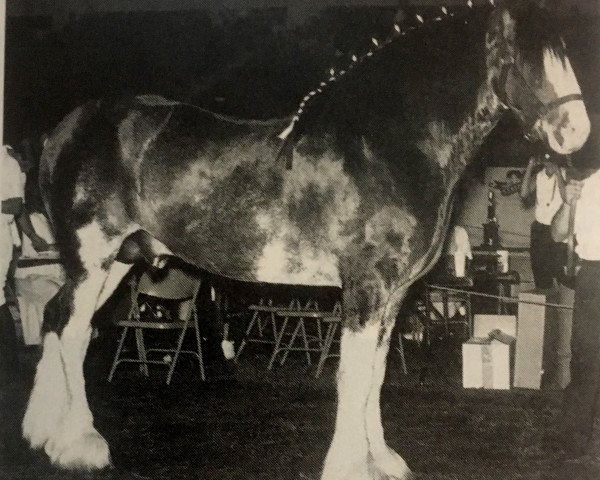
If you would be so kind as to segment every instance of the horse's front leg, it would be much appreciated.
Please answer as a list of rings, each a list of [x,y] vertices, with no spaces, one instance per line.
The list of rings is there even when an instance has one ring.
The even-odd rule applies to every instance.
[[[86,395],[83,365],[91,334],[90,322],[94,313],[110,295],[128,270],[130,266],[112,262],[121,239],[108,240],[92,225],[78,232],[80,243],[79,256],[80,268],[71,273],[66,283],[51,301],[51,309],[46,309],[46,315],[52,311],[57,317],[44,319],[51,331],[45,335],[43,355],[38,365],[34,386],[23,422],[23,434],[34,448],[44,447],[52,462],[60,467],[89,470],[102,468],[110,464],[109,447],[103,437],[95,430]]]
[[[362,278],[345,280],[344,301],[344,323],[342,331],[341,354],[338,376],[338,400],[335,433],[326,458],[322,476],[323,480],[369,479],[386,477],[404,479],[411,473],[402,458],[386,446],[383,438],[379,402],[379,392],[383,380],[391,330],[397,309],[389,303],[390,292],[376,274],[367,274]]]
[[[51,326],[54,330],[45,334],[43,355],[38,365],[34,385],[23,422],[23,435],[35,449],[43,447],[53,463],[64,468],[97,469],[110,464],[109,450],[106,442],[93,426],[93,420],[86,397],[83,365],[91,333],[90,322],[107,275],[102,269],[92,269],[75,279],[69,278],[51,302],[51,309],[46,308],[46,316],[51,312],[60,316]]]
[[[378,477],[403,479],[410,475],[410,471],[405,461],[400,455],[386,444],[382,422],[380,396],[386,370],[386,362],[390,345],[391,334],[394,326],[401,301],[405,297],[406,290],[398,290],[390,297],[385,314],[384,320],[381,325],[379,341],[375,355],[373,370],[373,379],[366,409],[366,426],[371,460]]]
[[[44,449],[53,463],[65,468],[97,469],[110,465],[109,445],[93,426],[93,419],[86,396],[83,365],[91,334],[90,322],[99,296],[107,275],[101,268],[87,271],[86,278],[76,283],[72,290],[71,304],[66,307],[69,312],[68,321],[59,337],[59,347],[69,400],[65,410],[65,414],[57,429],[50,437]]]
[[[322,475],[322,480],[336,480],[365,479],[369,478],[368,464],[369,458],[369,446],[367,434],[366,411],[373,375],[373,367],[377,350],[379,326],[374,318],[372,322],[358,329],[348,326],[343,326],[342,331],[340,358],[337,382],[337,392],[338,402],[334,435],[326,457]]]

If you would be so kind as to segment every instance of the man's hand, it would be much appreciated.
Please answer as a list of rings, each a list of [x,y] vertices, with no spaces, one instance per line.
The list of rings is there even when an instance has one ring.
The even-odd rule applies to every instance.
[[[583,183],[582,181],[574,180],[570,180],[565,188],[565,202],[571,205],[580,198],[582,189]]]
[[[559,169],[557,165],[553,162],[547,162],[546,167],[546,169],[547,171],[550,176],[554,175],[559,174]]]

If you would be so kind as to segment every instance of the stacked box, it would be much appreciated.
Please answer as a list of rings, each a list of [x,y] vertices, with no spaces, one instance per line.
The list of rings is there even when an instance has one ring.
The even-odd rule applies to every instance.
[[[511,370],[516,330],[516,317],[508,315],[474,315],[474,337],[462,345],[463,369],[463,388],[511,389]]]
[[[510,369],[512,345],[504,343],[494,339],[483,338],[472,338],[462,345],[463,364],[463,388],[510,389],[511,381]]]

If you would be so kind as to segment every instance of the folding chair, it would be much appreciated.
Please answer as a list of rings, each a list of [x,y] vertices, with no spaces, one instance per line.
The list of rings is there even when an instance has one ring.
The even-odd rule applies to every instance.
[[[320,315],[318,303],[309,299],[307,303],[303,308],[298,301],[292,302],[289,308],[279,308],[276,310],[273,318],[275,323],[281,319],[281,326],[278,328],[275,345],[267,368],[271,370],[279,353],[284,353],[280,360],[280,365],[284,364],[290,351],[298,351],[305,352],[308,365],[311,365],[310,351],[320,351],[323,341],[321,325],[318,319]],[[310,337],[310,340],[315,340],[319,342],[319,348],[311,348],[309,345],[309,334],[308,336],[305,320],[309,318],[317,318],[317,335]],[[301,338],[304,342],[304,347],[294,347],[295,338]],[[286,330],[290,322],[296,322],[292,334]],[[286,343],[283,338],[290,338]]]
[[[451,327],[457,326],[462,328],[464,337],[468,339],[471,335],[473,322],[472,315],[471,294],[467,289],[471,287],[465,282],[466,286],[462,286],[457,287],[451,284],[450,287],[462,289],[458,291],[449,291],[439,287],[438,285],[426,284],[425,299],[426,308],[425,312],[427,340],[427,344],[430,344],[433,333],[435,327],[443,327],[445,338],[449,338],[451,331]],[[460,312],[460,308],[464,308],[464,316]]]
[[[277,322],[276,313],[283,309],[298,310],[300,307],[298,300],[291,300],[287,307],[274,305],[273,300],[269,299],[266,300],[261,298],[258,304],[251,305],[247,308],[253,313],[246,329],[244,337],[241,342],[236,354],[234,361],[238,361],[245,347],[250,343],[257,343],[277,345],[280,331]]]
[[[315,379],[319,377],[324,367],[326,360],[333,357],[339,357],[339,353],[331,353],[331,348],[335,340],[335,337],[338,331],[338,328],[341,324],[342,307],[340,303],[336,302],[333,311],[328,314],[328,316],[324,316],[322,319],[323,324],[327,326],[324,340],[315,376]]]
[[[196,305],[196,301],[201,282],[199,278],[191,276],[179,269],[171,268],[163,279],[155,281],[145,271],[138,280],[131,281],[131,305],[127,320],[118,321],[116,325],[123,328],[111,369],[107,380],[111,382],[117,367],[121,363],[140,363],[140,370],[145,376],[149,376],[147,364],[170,365],[167,376],[166,385],[170,384],[175,367],[181,353],[191,354],[197,358],[199,365],[201,379],[205,380],[200,331]],[[173,331],[180,330],[175,348],[145,348],[143,330],[152,330],[157,331],[164,330]],[[138,358],[120,358],[129,329],[134,329]],[[189,328],[195,331],[196,350],[182,350],[185,334]],[[168,309],[160,308],[162,300],[174,304],[176,308]],[[148,356],[154,353],[161,353],[165,354],[161,360],[149,359]]]

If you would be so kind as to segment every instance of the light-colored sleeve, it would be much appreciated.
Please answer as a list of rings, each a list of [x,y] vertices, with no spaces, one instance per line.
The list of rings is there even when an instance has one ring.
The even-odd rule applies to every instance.
[[[0,176],[0,200],[4,201],[13,198],[24,198],[24,185],[20,168],[18,162],[13,158],[5,154],[2,160],[2,170]]]

